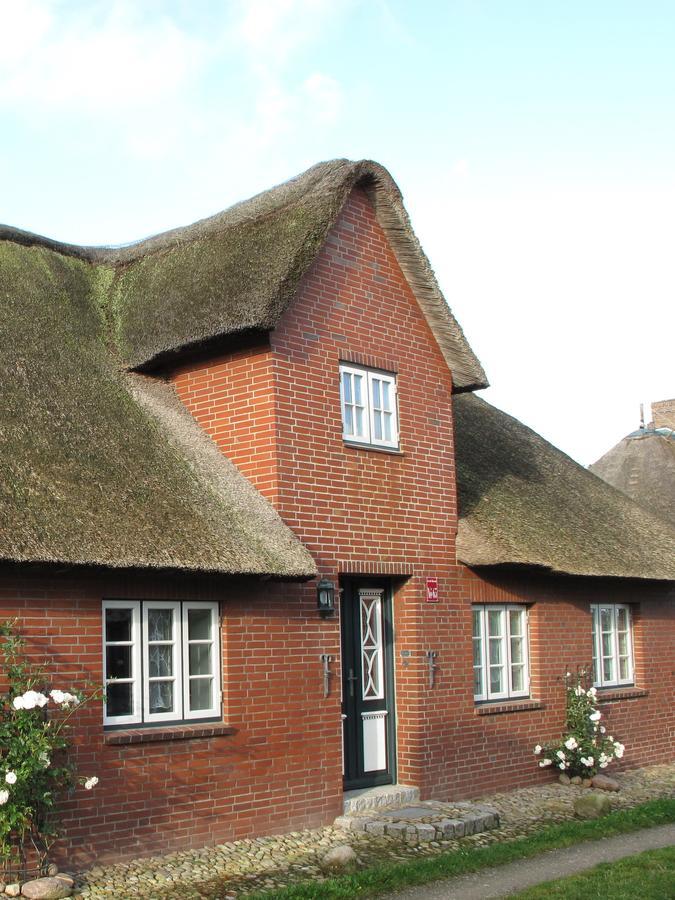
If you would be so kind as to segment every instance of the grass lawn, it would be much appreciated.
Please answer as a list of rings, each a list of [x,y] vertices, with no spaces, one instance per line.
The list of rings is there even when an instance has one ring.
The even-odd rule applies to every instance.
[[[518,900],[582,900],[637,900],[672,900],[675,896],[675,846],[662,849],[649,851],[611,863],[599,865],[579,875],[545,883],[512,896]]]
[[[358,870],[352,874],[333,877],[321,882],[310,881],[269,892],[257,892],[245,895],[248,900],[268,900],[273,897],[277,900],[346,900],[355,897],[373,897],[406,887],[479,870],[484,868],[534,856],[547,850],[566,847],[580,842],[629,832],[648,827],[675,822],[675,799],[661,799],[627,810],[615,811],[600,819],[589,821],[570,820],[560,824],[544,827],[538,832],[525,838],[497,843],[484,847],[469,846],[430,857]],[[615,897],[614,893],[605,891],[603,897]],[[646,896],[635,891],[630,898]]]

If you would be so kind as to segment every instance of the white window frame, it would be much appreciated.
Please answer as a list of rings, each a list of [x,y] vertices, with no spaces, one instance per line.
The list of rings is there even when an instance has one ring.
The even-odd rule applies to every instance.
[[[195,720],[215,719],[221,716],[221,657],[219,604],[214,601],[164,601],[104,600],[102,606],[103,675],[105,687],[116,679],[107,677],[107,663],[106,646],[121,643],[132,645],[131,662],[131,678],[122,680],[132,682],[132,714],[108,717],[104,700],[104,725],[113,727],[170,723],[178,724]],[[174,711],[165,713],[149,713],[149,663],[148,610],[153,609],[171,609],[173,613],[173,654]],[[192,711],[189,707],[189,646],[188,617],[190,609],[211,609],[211,634],[213,677],[212,693],[213,703],[211,708]],[[110,609],[129,609],[131,613],[131,642],[106,642],[106,611]]]
[[[181,603],[174,601],[144,601],[142,608],[142,620],[143,630],[142,647],[143,669],[143,717],[145,722],[150,723],[179,720],[183,719],[182,662],[182,651],[180,629]],[[173,611],[172,622],[172,676],[165,678],[149,678],[149,656],[150,646],[148,630],[148,614],[151,609],[165,609]],[[160,713],[150,713],[150,680],[173,681],[173,691],[174,709],[168,712]]]
[[[594,687],[601,688],[634,685],[633,617],[630,605],[617,603],[591,604],[593,652],[593,669]],[[620,674],[619,633],[618,623],[620,610],[625,610],[627,618],[628,677],[621,679]],[[601,610],[607,610],[611,616],[611,629],[612,651],[610,656],[603,656],[601,618]],[[615,678],[604,679],[604,659],[611,659]]]
[[[141,629],[140,602],[136,601],[124,601],[108,600],[103,602],[102,614],[103,662],[104,688],[114,679],[107,678],[107,656],[106,649],[108,645],[131,645],[131,677],[127,679],[119,679],[120,682],[132,682],[132,714],[117,716],[107,716],[105,701],[103,706],[104,712],[104,725],[118,726],[138,724],[142,722],[142,674],[141,651],[142,642]],[[106,642],[106,613],[107,609],[131,609],[131,642]]]
[[[514,604],[473,604],[472,609],[472,663],[473,659],[473,613],[479,613],[480,631],[480,668],[482,672],[482,692],[474,695],[475,702],[483,702],[530,697],[529,636],[529,615],[526,606]],[[501,656],[503,661],[505,690],[497,692],[490,690],[489,636],[488,631],[489,612],[499,612],[501,616]],[[512,690],[511,632],[509,612],[517,612],[522,615],[523,629],[523,652],[524,686],[522,690]],[[474,664],[472,671],[477,668]]]
[[[182,620],[182,644],[184,656],[183,690],[184,720],[218,717],[221,713],[220,648],[219,613],[217,603],[198,601],[184,601],[182,607],[183,611]],[[203,676],[191,676],[189,670],[189,643],[210,643],[212,647],[211,661],[213,669],[212,676],[213,681],[212,692],[213,705],[210,709],[190,710],[189,695],[190,681],[194,678]],[[211,609],[211,640],[189,641],[189,613],[190,609]]]
[[[339,367],[339,380],[341,411],[343,431],[343,438],[346,442],[381,447],[398,449],[399,445],[397,385],[396,375],[376,369],[341,363]],[[345,431],[346,421],[345,411],[346,404],[343,385],[343,378],[345,374],[355,377],[360,377],[364,379],[365,395],[363,399],[364,421],[362,434],[350,434]],[[385,411],[391,415],[391,439],[375,438],[374,417],[376,412],[382,410],[375,408],[374,395],[374,385],[376,381],[389,385],[391,393],[391,408]]]

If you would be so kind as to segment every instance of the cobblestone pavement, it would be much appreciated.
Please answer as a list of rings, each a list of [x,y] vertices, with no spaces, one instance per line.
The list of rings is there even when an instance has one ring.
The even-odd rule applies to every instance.
[[[499,812],[501,827],[458,839],[409,844],[389,836],[376,836],[331,827],[252,840],[242,840],[197,850],[178,852],[160,857],[144,858],[103,868],[95,867],[79,877],[75,896],[90,898],[114,897],[121,900],[144,899],[229,900],[243,898],[250,892],[264,890],[272,892],[295,881],[325,878],[319,862],[330,848],[342,844],[351,844],[361,866],[428,856],[462,846],[484,846],[495,842],[519,838],[539,830],[542,826],[573,818],[573,800],[586,788],[553,784],[521,789],[479,798]],[[615,776],[621,786],[620,792],[611,795],[613,808],[627,808],[652,799],[675,796],[675,767],[675,763],[627,771]]]

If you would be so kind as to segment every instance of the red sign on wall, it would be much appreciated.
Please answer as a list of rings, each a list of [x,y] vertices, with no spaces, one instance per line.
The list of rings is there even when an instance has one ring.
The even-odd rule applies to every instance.
[[[438,577],[427,577],[426,582],[426,601],[429,603],[434,603],[439,601],[438,581]]]

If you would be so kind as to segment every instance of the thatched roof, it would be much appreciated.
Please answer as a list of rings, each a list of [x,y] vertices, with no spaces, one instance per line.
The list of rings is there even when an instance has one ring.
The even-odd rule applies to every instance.
[[[630,434],[589,467],[592,472],[649,510],[667,519],[675,526],[675,432],[669,428],[652,428],[641,428]]]
[[[667,580],[675,580],[675,529],[637,504],[562,453],[529,428],[476,396],[466,395],[455,397],[455,440],[460,518],[456,556],[469,566],[517,565],[536,566],[564,574]]]
[[[453,374],[456,391],[484,384],[484,373],[451,314],[411,227],[397,187],[386,170],[374,163],[341,160],[320,164],[297,178],[201,222],[120,249],[77,247],[0,225],[0,309],[4,346],[0,362],[0,560],[164,568],[308,578],[316,573],[312,557],[241,474],[213,446],[168,388],[133,374],[231,336],[273,329],[319,250],[353,186],[366,190]]]
[[[17,231],[4,231],[7,238],[29,244],[38,244],[110,268],[112,276],[105,298],[121,356],[130,369],[146,369],[229,335],[273,329],[295,294],[302,276],[309,270],[350,191],[357,185],[368,192],[379,219],[453,375],[453,389],[459,392],[487,386],[485,375],[442,295],[428,261],[410,225],[400,191],[386,169],[371,161],[336,160],[316,165],[294,179],[258,195],[215,216],[118,250],[73,247]]]
[[[0,361],[0,556],[1,560],[160,568],[302,577],[313,576],[316,567],[310,555],[253,487],[218,451],[182,407],[168,385],[149,386],[142,376],[124,374],[112,349],[105,315],[113,271],[39,245],[0,240],[0,310],[2,334]]]

